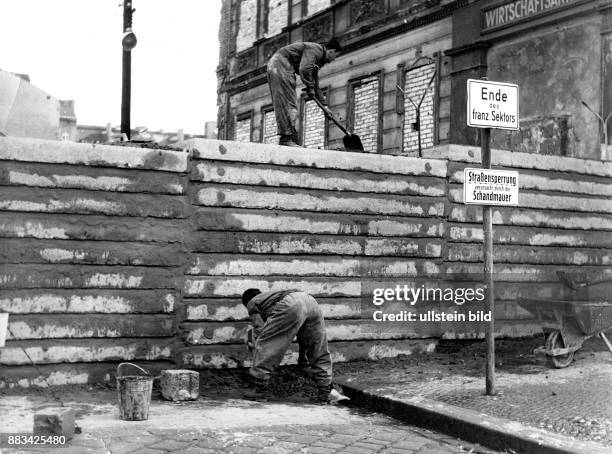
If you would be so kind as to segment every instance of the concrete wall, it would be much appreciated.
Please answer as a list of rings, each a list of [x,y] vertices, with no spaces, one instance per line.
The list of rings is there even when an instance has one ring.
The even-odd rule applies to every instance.
[[[51,384],[108,380],[118,360],[149,361],[153,367],[169,365],[176,332],[176,308],[180,301],[182,267],[187,260],[184,251],[185,221],[189,211],[186,194],[187,153],[2,137],[0,141],[0,183],[3,187],[0,196],[0,311],[10,313],[8,342],[0,351],[0,386],[42,384],[40,376],[46,376]],[[27,354],[38,365],[39,371],[31,368]]]
[[[188,367],[234,367],[248,364],[249,358],[241,339],[248,324],[239,297],[245,288],[301,288],[317,296],[327,318],[330,346],[335,361],[382,357],[433,349],[440,337],[481,337],[482,331],[441,324],[423,324],[416,332],[368,334],[368,315],[359,310],[363,279],[393,279],[481,272],[481,208],[462,205],[462,168],[479,165],[478,149],[456,146],[437,147],[420,158],[287,148],[260,144],[198,140],[191,142],[192,153],[0,138],[1,185],[0,208],[0,311],[10,312],[9,325],[13,333],[0,353],[0,386],[43,384],[43,375],[53,384],[109,380],[119,360],[134,360],[153,371],[176,364]],[[612,167],[609,163],[495,150],[493,165],[521,170],[520,208],[494,208],[499,335],[513,336],[533,334],[539,329],[515,303],[517,295],[576,297],[558,283],[555,270],[586,272],[591,278],[611,277]],[[21,346],[38,365],[33,369]],[[288,353],[286,361],[295,360],[295,352]]]

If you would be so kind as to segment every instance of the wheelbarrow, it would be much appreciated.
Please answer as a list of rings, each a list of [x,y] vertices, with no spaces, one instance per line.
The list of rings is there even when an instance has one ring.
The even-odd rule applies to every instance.
[[[575,352],[581,348],[584,342],[594,336],[599,335],[612,354],[612,345],[603,332],[612,328],[612,303],[605,301],[594,302],[541,299],[535,298],[520,298],[518,302],[520,306],[530,312],[542,325],[544,333],[549,333],[545,345],[534,350],[534,354],[545,354],[555,368],[565,368],[572,362]]]

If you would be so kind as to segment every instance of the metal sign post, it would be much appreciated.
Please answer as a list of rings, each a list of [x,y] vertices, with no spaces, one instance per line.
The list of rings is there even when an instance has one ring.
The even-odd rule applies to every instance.
[[[483,205],[484,261],[484,271],[486,282],[487,311],[491,314],[486,333],[487,354],[486,359],[486,395],[495,395],[495,372],[494,315],[495,305],[494,298],[492,205],[515,205],[517,201],[509,200],[513,198],[503,192],[509,190],[499,183],[507,180],[490,174],[491,164],[491,151],[490,146],[491,128],[508,129],[518,130],[519,121],[518,110],[518,85],[470,79],[467,82],[467,122],[468,126],[480,128],[482,179],[478,195],[474,192],[474,201],[470,202]],[[472,169],[465,169],[464,189],[468,185],[467,171]],[[467,203],[467,194],[464,190],[464,203]],[[518,192],[518,178],[514,182]]]

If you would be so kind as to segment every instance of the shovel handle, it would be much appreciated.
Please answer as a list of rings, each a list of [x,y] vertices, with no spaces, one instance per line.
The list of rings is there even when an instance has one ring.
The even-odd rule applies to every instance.
[[[327,117],[331,119],[341,130],[345,135],[351,136],[352,134],[338,121],[329,108],[328,108],[320,102],[320,100],[315,97],[313,98],[316,103],[321,109]]]

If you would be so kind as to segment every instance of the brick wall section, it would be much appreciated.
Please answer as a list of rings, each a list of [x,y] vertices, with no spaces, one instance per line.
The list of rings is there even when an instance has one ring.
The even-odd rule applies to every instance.
[[[270,37],[280,33],[284,27],[288,26],[288,14],[289,0],[269,0],[268,29],[267,36]]]
[[[300,288],[315,295],[325,313],[333,360],[373,359],[432,348],[440,337],[483,337],[478,329],[438,323],[418,325],[412,332],[371,334],[370,313],[360,311],[363,278],[404,280],[441,273],[479,273],[482,269],[482,208],[462,205],[462,178],[465,165],[478,167],[479,152],[476,148],[449,146],[426,150],[425,159],[323,150],[294,149],[251,143],[196,140],[189,153],[8,138],[0,138],[0,186],[0,311],[10,312],[9,325],[13,334],[0,351],[0,387],[43,384],[41,376],[55,384],[111,381],[118,361],[135,361],[152,371],[172,367],[236,367],[250,364],[242,339],[248,323],[239,297],[244,288]],[[597,287],[575,294],[559,283],[556,270],[585,273],[592,281],[612,277],[612,163],[494,151],[493,166],[520,170],[520,207],[494,208],[496,328],[503,337],[536,334],[540,328],[516,303],[517,296],[606,299],[612,289]],[[20,347],[24,347],[39,369],[31,367]],[[295,349],[284,360],[296,361]]]
[[[434,147],[434,117],[435,81],[427,88],[428,84],[435,71],[435,64],[430,64],[411,70],[407,71],[406,76],[405,88],[404,88],[406,95],[405,102],[404,146],[403,148],[404,152],[414,152],[418,151],[418,131],[413,130],[412,125],[416,120],[416,110],[409,100],[408,95],[417,105],[426,89],[427,93],[421,105],[420,113],[421,145],[422,149]]]
[[[257,25],[257,0],[240,0],[240,12],[238,28],[238,32],[236,38],[236,51],[239,52],[247,49],[251,47],[256,39]]]
[[[364,149],[368,152],[376,153],[378,148],[379,106],[379,77],[365,78],[360,85],[354,88],[354,133],[360,136]]]
[[[325,117],[321,109],[317,106],[315,102],[311,100],[312,101],[306,101],[304,107],[303,132],[303,146],[309,148],[317,148],[322,149],[325,145]]]
[[[278,144],[279,138],[277,128],[277,124],[275,114],[273,110],[264,112],[263,127],[263,143],[270,144]]]
[[[10,312],[7,346],[0,349],[0,388],[17,382],[22,386],[43,385],[38,372],[31,367],[22,347],[52,384],[110,380],[118,360],[145,362],[150,370],[171,366],[172,345],[177,332],[176,313],[180,306],[181,274],[187,259],[184,247],[185,222],[189,212],[186,194],[187,153],[112,146],[53,142],[28,139],[0,138],[0,186],[0,312]]]
[[[241,120],[237,120],[235,124],[234,141],[249,142],[251,139],[251,129],[252,123],[251,118]]]
[[[331,5],[331,0],[308,0],[308,9],[307,7],[308,12],[307,13],[309,16],[314,14],[319,11],[326,8]]]

